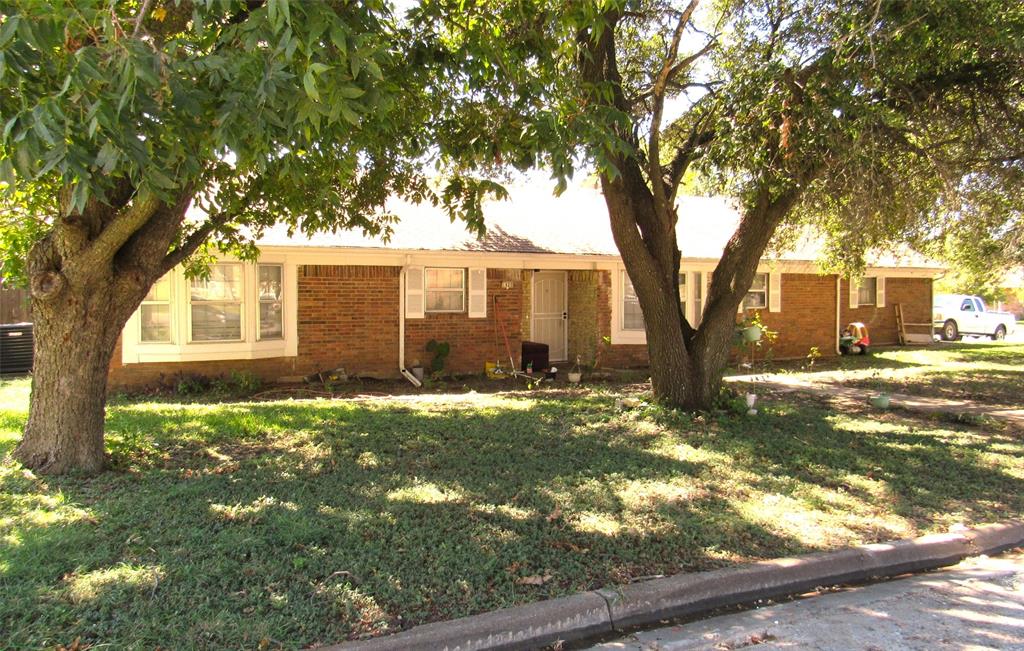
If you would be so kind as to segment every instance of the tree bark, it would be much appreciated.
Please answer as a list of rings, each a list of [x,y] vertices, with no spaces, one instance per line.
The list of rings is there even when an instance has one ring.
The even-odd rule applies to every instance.
[[[731,329],[720,325],[712,332],[693,329],[685,319],[678,292],[680,253],[675,240],[675,228],[669,228],[660,236],[648,228],[648,237],[642,237],[638,223],[656,223],[654,199],[637,166],[631,160],[621,160],[619,166],[620,175],[613,179],[606,175],[602,176],[602,187],[616,243],[634,287],[645,321],[653,392],[658,399],[673,406],[693,411],[711,409],[720,389],[721,374],[728,357]]]
[[[13,455],[27,467],[45,474],[62,474],[73,470],[91,474],[101,471],[105,467],[104,438],[104,420],[108,370],[117,338],[127,318],[119,318],[125,308],[118,309],[110,280],[101,278],[101,283],[92,283],[86,288],[66,288],[57,299],[49,300],[33,298],[35,351],[29,419],[22,440]]]

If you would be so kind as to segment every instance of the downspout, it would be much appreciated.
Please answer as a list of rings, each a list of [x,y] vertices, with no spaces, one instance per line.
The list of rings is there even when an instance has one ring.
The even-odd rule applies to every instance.
[[[836,355],[841,355],[840,345],[841,331],[842,326],[841,321],[841,276],[836,273],[836,314],[835,351]]]
[[[422,383],[406,368],[404,359],[405,351],[405,285],[406,269],[403,265],[400,274],[399,328],[399,339],[398,368],[401,375],[416,387],[421,387]]]

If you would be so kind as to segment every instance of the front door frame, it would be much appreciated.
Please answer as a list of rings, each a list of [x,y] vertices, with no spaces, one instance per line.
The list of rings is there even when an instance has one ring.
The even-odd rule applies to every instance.
[[[549,362],[563,362],[568,360],[569,353],[568,346],[568,271],[560,270],[535,270],[532,275],[531,284],[530,327],[531,339],[535,336],[536,330],[535,322],[536,314],[535,304],[536,298],[536,290],[537,278],[539,274],[561,274],[563,278],[563,309],[562,328],[563,348],[565,352],[565,357],[560,359],[551,358]]]

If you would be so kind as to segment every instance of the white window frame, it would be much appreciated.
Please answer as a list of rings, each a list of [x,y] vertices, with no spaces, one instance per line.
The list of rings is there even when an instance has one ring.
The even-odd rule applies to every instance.
[[[192,283],[197,279],[190,279],[187,296],[188,301],[187,320],[187,335],[188,343],[193,344],[223,343],[240,342],[246,340],[246,314],[247,310],[246,291],[247,286],[245,268],[241,263],[221,261],[210,265],[211,267],[224,266],[231,266],[239,268],[242,286],[241,295],[237,300],[196,300],[192,298]],[[239,305],[239,337],[235,339],[209,339],[197,340],[193,338],[192,307],[196,305]]]
[[[455,267],[426,267],[424,270],[424,312],[427,314],[439,314],[446,313],[450,314],[465,313],[467,309],[466,291],[467,287],[466,276],[466,269]],[[459,271],[461,275],[461,289],[445,288],[431,289],[429,285],[430,270]],[[453,310],[429,309],[429,297],[431,292],[438,293],[448,293],[453,294],[457,292],[461,295],[461,308]]]
[[[175,290],[172,275],[169,273],[161,277],[154,285],[164,281],[168,283],[168,300],[148,300],[144,298],[139,307],[139,315],[137,331],[138,341],[144,344],[172,344],[175,340],[175,329],[174,308]],[[143,323],[141,317],[142,308],[150,305],[166,305],[168,308],[169,319],[168,330],[168,338],[165,340],[151,340],[147,341],[143,339]]]
[[[282,291],[284,337],[280,339],[260,339],[258,333],[258,268],[257,263],[243,263],[243,339],[236,341],[189,341],[191,332],[190,282],[180,267],[170,271],[172,303],[171,311],[173,340],[169,342],[141,342],[141,315],[138,309],[130,318],[122,333],[121,360],[123,364],[254,359],[297,356],[298,260],[291,254],[283,252],[261,255],[258,264],[280,264],[282,268],[283,293]],[[226,258],[220,262],[238,262]]]
[[[743,311],[752,310],[768,310],[770,298],[770,274],[767,272],[759,272],[755,272],[754,281],[759,277],[764,277],[764,285],[763,289],[754,289],[752,280],[751,286],[744,295],[741,305]],[[763,294],[763,303],[759,305],[752,305],[748,304],[748,298],[750,294]]]
[[[255,311],[256,325],[256,335],[257,341],[279,341],[286,338],[286,316],[287,305],[284,300],[284,265],[277,263],[258,263],[256,266],[256,307]],[[281,276],[282,294],[280,298],[275,300],[263,299],[260,294],[259,281],[259,271],[261,267],[275,267],[279,269]],[[262,327],[261,308],[263,303],[274,303],[278,301],[282,305],[281,328],[281,335],[276,337],[263,338],[262,333]]]

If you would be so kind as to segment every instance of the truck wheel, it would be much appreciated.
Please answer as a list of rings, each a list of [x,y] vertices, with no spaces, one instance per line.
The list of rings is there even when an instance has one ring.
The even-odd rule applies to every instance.
[[[946,341],[954,341],[960,338],[957,324],[954,320],[950,319],[945,322],[942,329],[942,338]]]
[[[999,325],[992,336],[992,340],[997,341],[1001,341],[1005,339],[1006,333],[1006,329],[1004,325]]]

